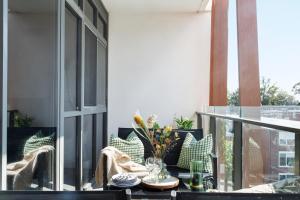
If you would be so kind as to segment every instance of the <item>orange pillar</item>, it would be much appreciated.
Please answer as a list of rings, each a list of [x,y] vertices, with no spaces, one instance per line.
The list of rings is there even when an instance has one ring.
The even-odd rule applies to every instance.
[[[239,84],[240,106],[261,106],[260,93],[259,67],[258,50],[258,46],[257,23],[256,4],[256,0],[237,0],[237,19],[238,41],[238,50],[239,72]]]
[[[211,47],[210,70],[210,100],[209,102],[210,106],[227,106],[227,60],[228,54],[227,56],[228,48],[228,0],[213,0],[212,5],[211,28]]]

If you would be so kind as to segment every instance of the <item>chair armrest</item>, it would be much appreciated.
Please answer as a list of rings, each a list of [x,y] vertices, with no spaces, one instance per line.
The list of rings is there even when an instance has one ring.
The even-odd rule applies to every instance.
[[[37,164],[36,168],[34,172],[34,178],[38,179],[38,184],[39,188],[45,187],[44,186],[45,181],[47,184],[49,181],[49,167],[52,166],[53,162],[53,158],[51,154],[55,152],[50,151],[48,152],[43,152],[39,154],[38,153],[37,160]],[[50,170],[52,170],[51,168]]]

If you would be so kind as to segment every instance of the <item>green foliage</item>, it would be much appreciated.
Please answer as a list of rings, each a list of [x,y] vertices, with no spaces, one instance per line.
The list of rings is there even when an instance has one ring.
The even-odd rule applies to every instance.
[[[232,167],[233,159],[233,142],[229,140],[225,140],[225,165],[226,175],[229,180],[232,175],[233,167],[233,165]]]
[[[178,129],[187,130],[188,130],[192,129],[194,121],[193,123],[193,120],[187,118],[183,118],[182,116],[179,118],[175,118],[176,125]]]
[[[266,79],[263,77],[260,84],[261,105],[298,105],[299,103],[295,98],[295,97],[282,90],[274,83],[272,83],[270,79]],[[239,91],[237,90],[228,94],[228,105],[236,106],[240,106],[239,99]],[[299,85],[297,83],[294,87],[294,93],[297,94],[297,92],[300,92],[300,82]]]
[[[239,97],[239,91],[237,90],[231,93],[228,92],[228,98],[227,96],[228,101],[228,105],[236,106],[240,106]]]
[[[293,87],[293,91],[295,95],[300,94],[300,82],[298,83],[296,83]]]
[[[34,118],[27,116],[29,115],[24,115],[19,112],[17,112],[16,114],[15,112],[14,121],[14,127],[30,127],[32,125],[33,119]]]

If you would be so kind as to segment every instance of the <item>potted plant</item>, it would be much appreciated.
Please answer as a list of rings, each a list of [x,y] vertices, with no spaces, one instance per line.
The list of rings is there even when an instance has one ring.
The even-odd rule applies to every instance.
[[[180,118],[176,118],[175,116],[174,120],[176,124],[177,128],[177,129],[182,130],[191,130],[193,128],[194,122],[194,121],[188,118],[181,116]]]

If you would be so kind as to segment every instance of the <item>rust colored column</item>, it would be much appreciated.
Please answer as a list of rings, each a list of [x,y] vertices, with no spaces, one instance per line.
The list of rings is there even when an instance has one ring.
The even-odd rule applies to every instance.
[[[209,102],[210,106],[227,106],[227,69],[228,35],[228,0],[213,0],[212,5],[211,28],[211,47],[210,70],[210,100]]]
[[[258,46],[257,23],[256,4],[256,0],[237,0],[237,19],[238,41],[238,50],[239,72],[239,83],[240,105],[243,106],[261,106],[260,93],[259,67],[258,50]]]

